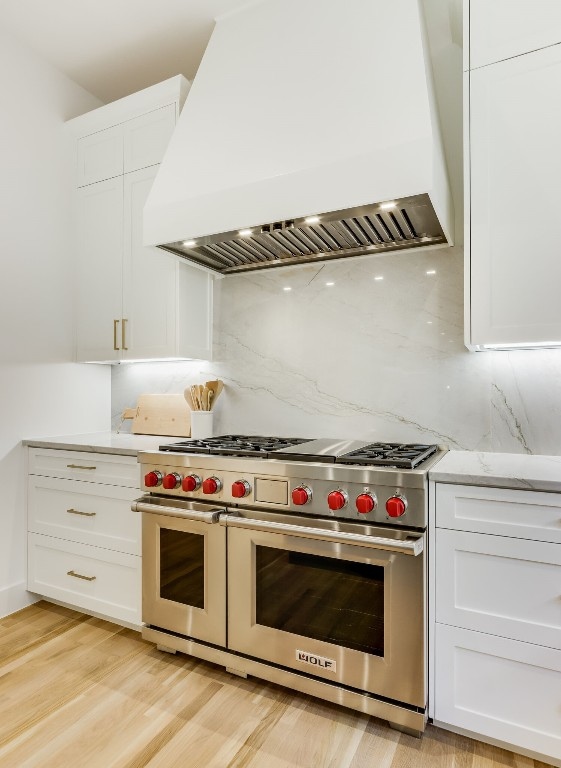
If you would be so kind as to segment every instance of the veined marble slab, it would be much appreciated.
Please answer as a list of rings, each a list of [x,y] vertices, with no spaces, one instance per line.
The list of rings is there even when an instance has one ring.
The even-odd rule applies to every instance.
[[[180,438],[165,436],[155,436],[107,432],[78,435],[45,437],[36,439],[27,439],[22,441],[24,446],[43,448],[126,455],[136,456],[140,450],[157,450],[159,446],[166,443],[177,442]]]
[[[450,451],[439,461],[429,473],[429,478],[437,482],[531,490],[561,492],[561,456],[529,455],[522,454],[458,451]]]

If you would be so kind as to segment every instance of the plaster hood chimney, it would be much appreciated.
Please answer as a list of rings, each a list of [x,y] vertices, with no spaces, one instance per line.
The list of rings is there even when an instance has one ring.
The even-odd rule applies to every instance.
[[[161,247],[216,272],[229,273],[409,248],[451,245],[453,212],[432,84],[432,75],[419,0],[258,0],[218,20],[144,210],[144,243]]]

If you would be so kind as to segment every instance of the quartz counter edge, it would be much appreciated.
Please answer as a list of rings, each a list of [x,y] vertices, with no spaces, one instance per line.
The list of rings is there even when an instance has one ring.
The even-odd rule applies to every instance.
[[[429,478],[436,482],[554,492],[561,492],[561,456],[554,456],[464,451],[450,451],[429,471]]]
[[[166,436],[140,435],[127,433],[102,432],[96,433],[61,436],[44,437],[35,439],[23,439],[22,444],[27,447],[79,451],[132,456],[136,457],[139,451],[153,451],[158,449],[160,445],[175,442],[187,438],[182,438]]]

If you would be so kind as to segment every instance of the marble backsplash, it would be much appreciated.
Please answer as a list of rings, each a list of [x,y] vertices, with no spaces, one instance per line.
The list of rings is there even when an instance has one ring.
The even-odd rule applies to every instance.
[[[469,353],[463,345],[463,255],[460,248],[416,252],[406,252],[232,276],[215,282],[214,362],[144,363],[115,366],[112,371],[112,428],[128,432],[131,422],[122,423],[121,411],[135,404],[138,394],[182,392],[186,385],[220,377],[227,385],[215,411],[215,433],[273,434],[312,437],[333,437],[406,442],[439,442],[458,449],[561,455],[561,350],[528,350]]]

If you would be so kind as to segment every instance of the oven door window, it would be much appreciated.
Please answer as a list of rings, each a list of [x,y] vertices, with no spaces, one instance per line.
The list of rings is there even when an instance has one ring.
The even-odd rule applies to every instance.
[[[384,656],[384,568],[381,566],[256,545],[256,622],[261,625],[379,656]]]
[[[205,591],[204,586],[204,536],[199,534],[184,532],[161,527],[160,532],[160,597],[178,603],[198,608],[204,608]]]

